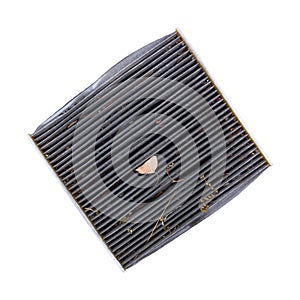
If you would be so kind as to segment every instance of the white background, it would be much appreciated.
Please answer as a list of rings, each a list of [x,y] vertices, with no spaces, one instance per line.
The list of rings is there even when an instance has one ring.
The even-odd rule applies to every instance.
[[[132,1],[13,1],[1,1],[0,18],[1,148],[0,165],[1,183],[0,232],[0,299],[178,299],[182,298],[221,299],[300,299],[300,260],[299,231],[300,226],[299,167],[299,102],[300,52],[299,35],[300,23],[298,1]],[[41,122],[121,59],[144,45],[173,31],[177,27],[181,30],[235,110],[274,165],[224,208],[165,247],[127,271],[123,272],[84,220],[66,192],[28,137]]]

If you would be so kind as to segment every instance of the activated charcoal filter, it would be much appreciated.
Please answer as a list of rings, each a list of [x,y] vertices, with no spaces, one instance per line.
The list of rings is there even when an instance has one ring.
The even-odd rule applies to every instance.
[[[270,165],[232,110],[203,67],[180,34],[175,32],[144,47],[125,58],[40,125],[31,136],[34,142],[90,223],[124,269],[128,268],[160,248],[204,219],[220,208],[244,189]]]

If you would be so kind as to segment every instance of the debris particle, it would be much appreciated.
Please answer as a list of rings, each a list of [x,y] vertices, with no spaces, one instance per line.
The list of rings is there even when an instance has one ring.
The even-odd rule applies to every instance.
[[[73,121],[66,127],[69,128],[76,124],[77,122],[77,120]]]
[[[175,165],[173,161],[171,164],[169,164],[165,171],[172,183],[176,183],[182,181],[182,179],[177,180],[173,179],[169,173],[170,171],[174,166]]]
[[[164,219],[164,215],[168,207],[175,196],[177,192],[177,189],[176,189],[169,199],[161,214],[157,220],[157,221],[154,226],[151,232],[149,238],[148,236],[147,242],[149,242],[149,241],[153,235],[155,230],[157,227],[159,222],[163,222],[161,221],[166,219]]]
[[[84,209],[85,211],[86,212],[90,211],[98,215],[99,213],[100,212],[96,209],[92,208],[86,208]]]
[[[201,207],[200,206],[200,210],[202,213],[206,213],[208,211],[209,207],[209,205],[205,205]]]

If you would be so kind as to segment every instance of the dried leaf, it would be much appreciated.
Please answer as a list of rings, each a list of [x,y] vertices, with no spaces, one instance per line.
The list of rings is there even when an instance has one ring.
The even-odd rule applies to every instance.
[[[153,156],[145,162],[142,166],[138,167],[135,171],[139,173],[140,174],[154,174],[156,171],[158,164],[157,156]]]

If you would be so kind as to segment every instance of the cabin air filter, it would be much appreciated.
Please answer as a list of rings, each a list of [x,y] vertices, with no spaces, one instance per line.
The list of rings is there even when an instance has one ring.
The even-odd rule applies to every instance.
[[[140,49],[122,60],[38,127],[31,137],[90,223],[125,270],[168,243],[216,211],[239,193],[270,165],[236,116],[201,64],[197,59],[179,32],[174,32]]]

